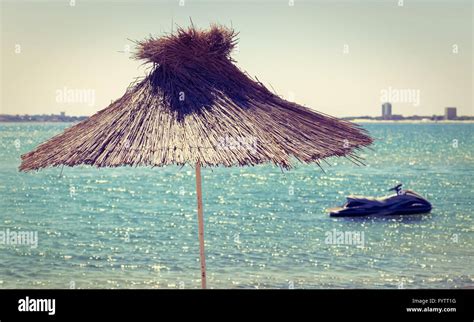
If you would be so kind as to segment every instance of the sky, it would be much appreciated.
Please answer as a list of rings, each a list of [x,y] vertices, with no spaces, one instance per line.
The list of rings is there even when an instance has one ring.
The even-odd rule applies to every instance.
[[[338,116],[380,115],[382,102],[391,101],[394,114],[413,115],[441,115],[447,106],[458,107],[458,115],[474,115],[473,98],[473,2],[456,0],[437,1],[393,0],[312,1],[308,0],[254,0],[232,1],[203,0],[143,1],[94,1],[78,0],[48,1],[0,1],[1,19],[1,53],[0,114],[45,114],[92,115],[123,95],[127,87],[134,79],[145,75],[146,69],[141,62],[129,59],[135,47],[131,40],[140,40],[150,35],[159,36],[171,31],[172,26],[188,26],[191,18],[196,27],[206,28],[213,22],[233,27],[239,34],[239,51],[232,54],[238,66],[283,97],[327,114]]]

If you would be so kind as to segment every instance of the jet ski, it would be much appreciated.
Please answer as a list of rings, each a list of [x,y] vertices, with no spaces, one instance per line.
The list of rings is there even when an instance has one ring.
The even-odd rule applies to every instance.
[[[347,197],[347,202],[341,207],[329,210],[330,212],[330,216],[337,217],[352,217],[372,215],[380,215],[384,216],[389,215],[402,215],[426,213],[430,212],[432,208],[431,204],[425,199],[414,191],[401,189],[402,184],[401,183],[387,191],[394,191],[397,193],[386,197],[378,198],[351,196]]]

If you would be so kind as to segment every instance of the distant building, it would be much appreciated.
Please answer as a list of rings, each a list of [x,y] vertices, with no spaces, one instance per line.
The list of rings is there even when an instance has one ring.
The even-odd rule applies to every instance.
[[[385,119],[391,119],[392,115],[392,107],[391,103],[385,102],[387,103],[382,104],[382,118]]]
[[[65,112],[60,112],[60,115],[61,117],[65,117]]]
[[[455,107],[447,107],[446,106],[445,111],[444,119],[448,120],[452,120],[457,118],[457,108]]]

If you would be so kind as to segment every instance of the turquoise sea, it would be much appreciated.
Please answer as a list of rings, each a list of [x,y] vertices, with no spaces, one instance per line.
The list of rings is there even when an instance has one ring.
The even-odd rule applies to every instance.
[[[208,287],[217,288],[474,288],[474,179],[474,124],[364,124],[376,141],[372,150],[363,150],[367,166],[359,167],[344,159],[332,158],[322,172],[316,165],[298,165],[291,172],[269,165],[255,167],[203,169],[203,185]],[[95,169],[89,167],[55,168],[29,173],[18,173],[19,156],[59,132],[71,124],[0,123],[0,232],[37,232],[37,245],[0,244],[0,288],[200,288],[200,281],[194,169],[189,167]],[[384,196],[387,189],[399,182],[424,196],[433,203],[431,214],[362,219],[329,218],[326,209],[343,204],[348,194]],[[328,243],[327,236],[334,232],[354,232],[363,237],[363,243]]]

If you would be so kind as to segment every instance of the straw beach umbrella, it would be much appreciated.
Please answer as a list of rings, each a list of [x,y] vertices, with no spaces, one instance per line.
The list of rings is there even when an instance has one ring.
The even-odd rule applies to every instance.
[[[362,162],[355,153],[359,149],[372,143],[370,136],[357,125],[322,114],[303,106],[284,100],[235,66],[230,54],[237,40],[234,30],[214,25],[207,30],[200,30],[192,26],[186,29],[180,28],[174,33],[160,38],[150,38],[137,43],[135,58],[151,64],[147,76],[131,84],[124,95],[99,112],[38,146],[35,150],[22,155],[21,171],[28,171],[53,166],[91,165],[97,167],[138,166],[195,165],[198,212],[198,224],[202,287],[206,288],[206,272],[204,248],[204,228],[201,181],[201,166],[249,166],[269,162],[288,170],[294,161],[319,164],[322,159],[334,156],[344,156],[358,164]]]

